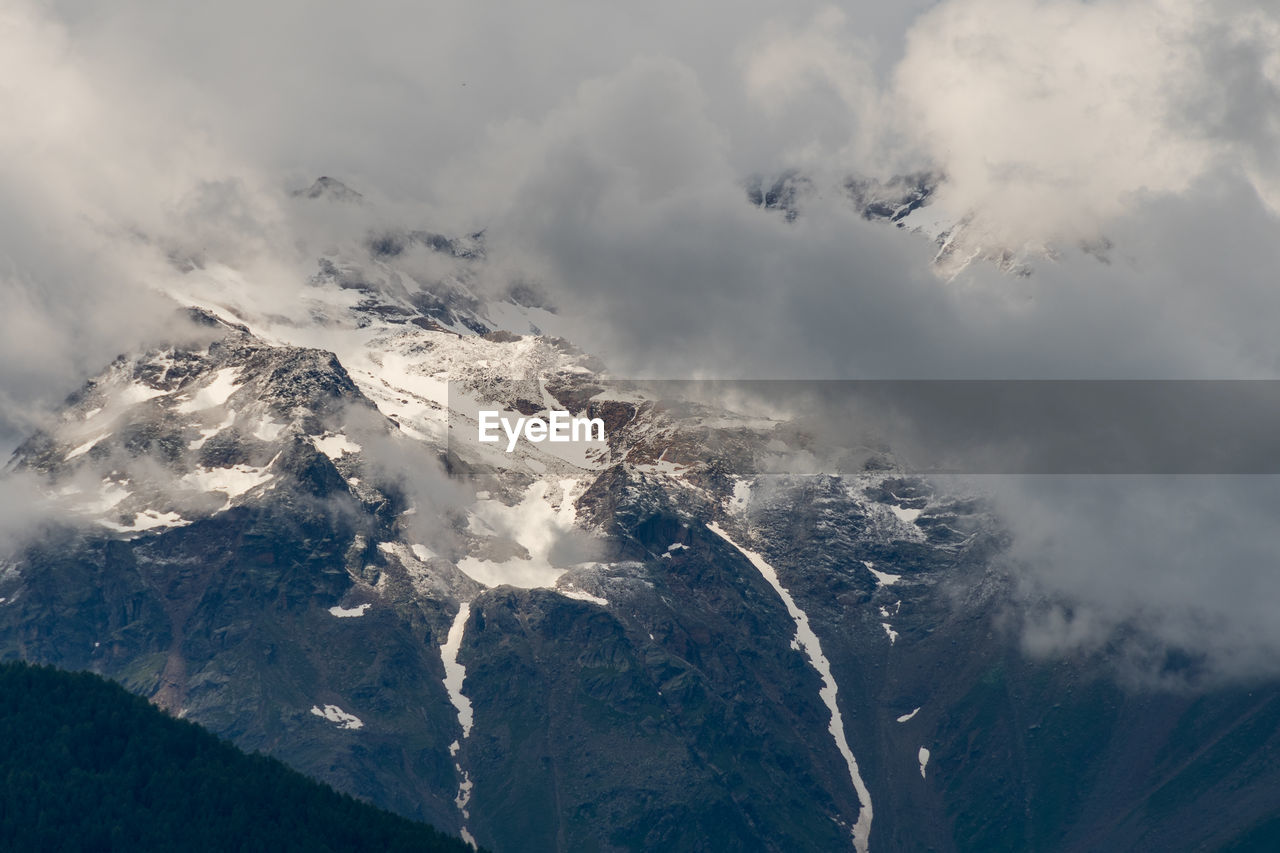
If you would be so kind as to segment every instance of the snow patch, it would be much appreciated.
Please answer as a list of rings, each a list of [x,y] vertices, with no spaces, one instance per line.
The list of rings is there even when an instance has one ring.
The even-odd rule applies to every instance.
[[[184,519],[175,512],[160,513],[154,510],[147,510],[135,515],[133,521],[130,525],[122,525],[116,522],[105,520],[98,520],[97,524],[119,532],[137,532],[166,527],[179,527],[188,525],[193,522]]]
[[[922,513],[922,510],[905,508],[890,504],[889,509],[899,520],[905,523],[914,523]]]
[[[926,779],[926,768],[931,754],[929,749],[923,746],[921,746],[918,751],[918,759],[921,777]]]
[[[603,607],[607,607],[609,603],[607,599],[574,588],[570,585],[565,587],[556,587],[555,591],[568,598],[594,603]]]
[[[189,413],[223,405],[240,385],[235,380],[240,368],[230,367],[218,370],[210,383],[199,389],[191,398],[180,403],[175,407],[178,412]]]
[[[334,616],[340,618],[353,618],[363,616],[365,612],[372,604],[365,603],[353,608],[344,608],[340,606],[329,607],[328,612]]]
[[[895,645],[898,634],[889,623],[883,621],[882,627],[885,631],[889,639],[891,645]]]
[[[462,689],[466,674],[465,667],[457,661],[470,609],[470,603],[462,603],[452,623],[445,642],[441,647],[441,656],[445,671],[443,683],[450,699],[457,712],[458,719],[463,731],[463,739],[468,738],[473,724],[473,711],[470,699],[463,694]],[[455,762],[455,769],[460,779],[455,804],[464,820],[469,819],[469,806],[473,784],[468,772],[459,763]],[[461,747],[459,740],[454,740],[449,747],[450,757],[456,757]],[[459,834],[473,846],[477,846],[464,824]]]
[[[459,789],[455,799],[455,804],[464,818],[469,818],[469,811],[468,807],[473,785],[468,772],[460,767],[460,765],[455,764],[455,767],[462,777],[459,785]],[[464,827],[463,832],[467,832]]]
[[[65,459],[69,461],[86,453],[104,439],[108,437],[111,433],[104,433],[78,446],[66,454]]]
[[[914,710],[907,714],[902,715],[896,718],[897,723],[904,723],[915,717],[922,708],[918,707],[914,709]]]
[[[872,562],[866,561],[862,561],[864,566],[870,573],[874,575],[878,583],[883,586],[889,586],[894,584],[901,580],[901,575],[882,572],[875,569]]]
[[[402,353],[388,348],[400,343],[398,339],[389,340],[376,338],[360,341],[350,352],[338,353],[343,363],[348,365],[352,378],[383,413],[397,422],[403,432],[420,440],[431,440],[432,422],[443,426],[449,391],[447,375],[437,370],[433,359],[430,374],[423,372],[426,367]],[[407,342],[416,339],[418,334],[410,332],[400,337]]]
[[[441,647],[441,656],[445,671],[443,682],[450,699],[457,711],[458,719],[463,731],[463,739],[469,737],[473,722],[473,710],[469,698],[463,694],[462,689],[466,674],[465,667],[457,661],[463,636],[470,611],[470,603],[462,603],[447,635],[446,641]]]
[[[524,588],[552,587],[567,568],[552,565],[550,557],[555,545],[573,529],[576,513],[572,499],[572,491],[577,481],[569,479],[560,481],[562,493],[559,508],[553,508],[547,496],[548,482],[540,481],[531,486],[519,504],[508,506],[497,500],[478,500],[470,517],[470,529],[486,538],[497,537],[510,539],[528,551],[528,558],[513,557],[502,561],[486,560],[468,556],[458,562],[458,568],[473,579],[487,586],[509,585]]]
[[[318,706],[314,706],[310,709],[310,713],[337,724],[340,729],[356,730],[362,728],[364,724],[358,717],[345,711],[336,705],[327,704],[322,709]]]
[[[322,437],[312,438],[316,448],[334,461],[349,453],[353,454],[361,451],[361,446],[351,441],[343,434],[329,434]]]
[[[183,476],[179,482],[184,486],[203,492],[224,492],[228,498],[228,505],[231,500],[272,479],[274,475],[270,474],[266,468],[255,468],[244,465],[238,465],[226,468],[200,468]]]
[[[856,853],[867,853],[873,813],[871,798],[859,771],[857,762],[848,743],[837,701],[838,687],[829,664],[822,651],[819,639],[812,629],[806,613],[798,607],[788,590],[782,584],[775,569],[758,554],[735,543],[722,528],[711,522],[706,527],[720,537],[749,560],[780,596],[797,626],[793,646],[798,642],[805,652],[811,665],[822,679],[823,685],[819,694],[831,713],[829,731],[846,763],[861,806],[852,832]]]

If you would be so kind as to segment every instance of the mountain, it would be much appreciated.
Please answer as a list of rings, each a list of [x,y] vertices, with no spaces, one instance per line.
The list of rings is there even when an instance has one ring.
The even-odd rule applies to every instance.
[[[96,676],[10,662],[0,666],[0,728],[7,746],[0,761],[0,773],[6,781],[0,794],[0,843],[8,850],[217,850],[260,848],[294,851],[407,851],[455,853],[472,849],[464,843],[331,790],[266,757],[247,755],[191,723],[172,719],[140,698]]]
[[[308,187],[294,191],[292,195],[296,197],[315,200],[320,199],[343,202],[360,202],[363,198],[362,194],[353,190],[337,179],[326,176],[321,176]]]
[[[811,198],[828,192],[842,199],[868,221],[881,222],[920,236],[932,243],[932,268],[941,279],[952,281],[975,262],[991,265],[1005,275],[1021,278],[1031,276],[1037,263],[1058,261],[1063,249],[1048,243],[1017,244],[990,232],[976,211],[957,205],[948,195],[946,174],[931,169],[883,178],[851,175],[836,187],[824,187],[797,169],[789,169],[770,179],[755,175],[745,183],[747,201],[754,206],[781,214],[787,223],[796,221]],[[1110,263],[1109,253],[1114,247],[1108,238],[1099,237],[1075,247],[1102,263]]]
[[[323,256],[294,299],[273,299],[235,269],[184,260],[171,342],[120,357],[69,400],[59,420],[18,448],[7,476],[36,484],[52,518],[0,572],[0,656],[95,671],[250,750],[260,750],[340,789],[497,850],[1020,850],[1209,849],[1262,837],[1276,824],[1278,686],[1158,692],[1119,685],[1102,655],[1030,660],[1005,619],[1013,584],[1005,565],[1008,534],[985,498],[910,475],[884,445],[831,448],[767,397],[712,386],[623,382],[561,336],[556,308],[523,281],[497,294],[484,282],[485,234],[454,237],[411,228],[360,234]],[[477,439],[481,409],[532,419],[559,410],[603,423],[604,442],[487,444]],[[931,178],[849,190],[867,213],[900,225],[929,208]],[[794,175],[759,192],[764,208],[797,209],[805,184]],[[346,203],[324,191],[297,203]]]

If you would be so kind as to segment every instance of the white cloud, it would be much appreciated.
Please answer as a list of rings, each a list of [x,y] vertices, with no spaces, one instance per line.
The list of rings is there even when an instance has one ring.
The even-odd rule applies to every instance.
[[[1026,649],[1037,655],[1096,653],[1104,650],[1127,676],[1177,685],[1238,676],[1276,675],[1280,633],[1273,613],[1280,587],[1275,558],[1280,549],[1274,522],[1275,507],[1280,501],[1280,477],[1122,477],[1011,478],[994,481],[997,504],[1015,539],[1012,553],[1029,607],[1019,617]],[[1170,668],[1170,650],[1192,665]]]
[[[789,164],[822,174],[849,168],[867,170],[882,153],[873,148],[874,137],[883,121],[880,112],[881,93],[874,66],[874,48],[858,33],[844,12],[830,5],[819,10],[812,19],[797,27],[787,22],[773,22],[762,27],[759,35],[739,52],[745,87],[751,100],[776,129],[781,150],[775,153]]]
[[[1201,109],[1209,101],[1229,105],[1235,96],[1221,90],[1221,73],[1213,53],[1214,46],[1250,44],[1264,64],[1245,73],[1255,84],[1267,80],[1274,93],[1280,40],[1265,40],[1280,18],[1258,5],[1204,3],[1187,0],[949,0],[919,20],[908,35],[906,55],[897,70],[894,90],[906,130],[951,177],[945,194],[962,209],[974,208],[997,240],[1014,243],[1090,237],[1111,218],[1131,210],[1142,195],[1183,192],[1208,171],[1237,159],[1247,142]],[[1275,210],[1280,198],[1256,164],[1248,173]]]

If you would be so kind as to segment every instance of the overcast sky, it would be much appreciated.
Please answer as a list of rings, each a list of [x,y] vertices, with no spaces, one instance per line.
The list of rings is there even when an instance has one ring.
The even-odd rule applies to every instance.
[[[284,201],[284,191],[332,174],[366,195],[385,220],[453,234],[487,227],[495,287],[517,276],[537,281],[558,302],[573,338],[623,374],[683,377],[1036,378],[1280,378],[1280,287],[1280,10],[1263,0],[963,0],[602,4],[583,2],[227,2],[204,4],[8,0],[0,11],[0,390],[4,433],[17,436],[112,357],[165,329],[165,253],[177,247],[255,271],[267,287],[296,287],[315,236]],[[1145,512],[1146,535],[1111,523],[1126,548],[1040,552],[1041,581],[1131,615],[1160,565],[1186,579],[1185,605],[1200,601],[1219,626],[1246,591],[1256,603],[1239,634],[1280,650],[1280,622],[1256,602],[1280,602],[1276,541],[1264,530],[1223,538],[1219,565],[1193,564],[1176,542],[1185,514]],[[978,262],[950,281],[935,274],[928,240],[860,219],[838,188],[848,174],[885,177],[923,167],[947,174],[938,203],[972,218],[973,233],[1036,259],[1030,278],[1014,278]],[[790,169],[812,176],[814,189],[794,223],[746,204],[743,181]],[[1229,487],[1195,511],[1239,520]],[[1173,640],[1204,644],[1208,635],[1190,618],[1165,631]],[[1078,248],[1105,239],[1113,246],[1105,263]],[[1265,489],[1249,495],[1249,507],[1273,506]]]

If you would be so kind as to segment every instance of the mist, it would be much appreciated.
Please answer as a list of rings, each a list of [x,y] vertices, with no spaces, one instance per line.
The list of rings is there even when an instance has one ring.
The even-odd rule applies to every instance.
[[[469,4],[234,2],[190,8],[132,0],[105,7],[14,0],[0,17],[0,281],[0,442],[8,449],[49,419],[64,397],[116,356],[162,338],[184,270],[193,262],[237,268],[287,313],[322,250],[388,226],[463,235],[485,228],[487,255],[476,284],[497,294],[516,280],[536,283],[557,303],[563,333],[624,376],[682,378],[1056,379],[1277,378],[1280,245],[1280,12],[1258,0],[949,0],[895,4],[729,4],[690,15],[685,4],[653,3],[641,10],[569,2],[488,7]],[[1183,479],[1159,484],[1106,482],[1106,501],[1045,487],[1006,505],[1028,596],[1071,601],[1071,610],[1027,610],[1026,646],[1039,654],[1097,646],[1129,619],[1160,644],[1190,646],[1221,672],[1270,672],[1280,636],[1266,626],[1278,547],[1267,526],[1280,504],[1270,480],[1235,485]],[[967,219],[976,237],[1031,258],[1032,275],[1014,278],[979,260],[951,279],[938,275],[928,238],[861,218],[841,188],[848,175],[888,176],[924,167],[945,175],[936,204]],[[796,169],[812,180],[794,222],[746,203],[745,181]],[[357,206],[302,204],[288,195],[322,174],[339,178],[365,197]]]

